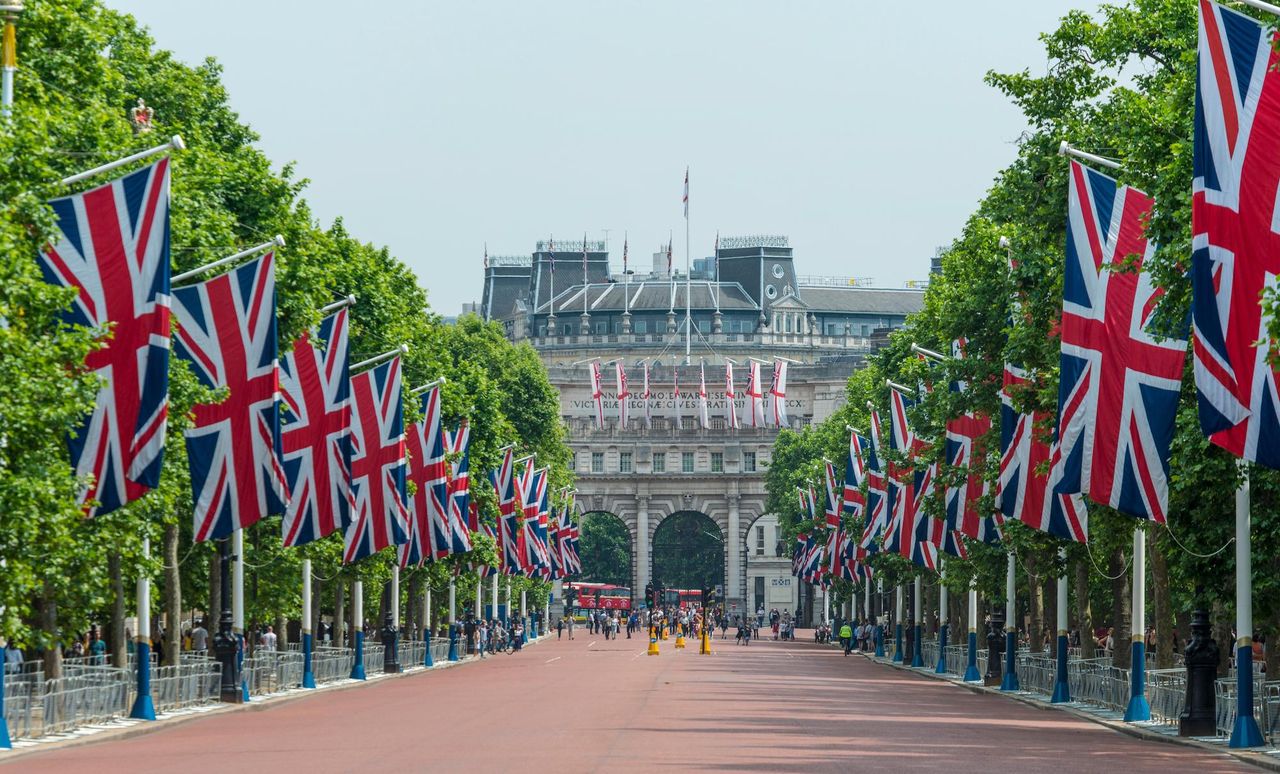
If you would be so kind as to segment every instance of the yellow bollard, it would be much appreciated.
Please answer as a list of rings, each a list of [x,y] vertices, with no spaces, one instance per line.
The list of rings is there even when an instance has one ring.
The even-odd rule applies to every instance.
[[[660,627],[660,639],[665,642],[668,639],[666,626],[664,625]]]
[[[701,638],[700,651],[700,655],[711,655],[710,643],[706,629],[704,628]]]
[[[660,656],[657,636],[655,631],[651,628],[650,633],[650,638],[647,655],[654,656]]]
[[[684,638],[683,634],[678,634],[675,643],[674,647],[677,649],[683,649],[686,647]]]

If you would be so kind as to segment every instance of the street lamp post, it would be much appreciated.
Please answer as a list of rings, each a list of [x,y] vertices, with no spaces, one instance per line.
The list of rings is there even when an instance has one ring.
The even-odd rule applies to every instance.
[[[221,606],[218,629],[213,638],[213,648],[221,667],[220,700],[227,703],[243,703],[239,664],[237,659],[238,643],[232,631],[233,617],[231,598],[231,587],[232,561],[230,537],[225,537],[218,540],[221,593]]]

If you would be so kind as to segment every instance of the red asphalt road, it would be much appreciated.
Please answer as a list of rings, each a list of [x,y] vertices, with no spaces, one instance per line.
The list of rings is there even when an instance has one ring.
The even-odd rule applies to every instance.
[[[191,720],[135,737],[52,750],[14,759],[11,769],[34,772],[174,770],[293,771],[591,772],[650,771],[888,771],[1007,772],[1123,770],[1127,772],[1218,772],[1251,770],[1229,757],[1170,744],[1141,741],[1060,712],[1042,710],[883,666],[810,642],[734,644],[732,640],[715,640],[713,656],[698,656],[695,640],[686,651],[674,650],[674,639],[661,643],[661,656],[646,657],[644,639],[608,641],[579,631],[575,640],[546,641],[513,655],[496,655],[479,664],[379,681],[375,684]]]

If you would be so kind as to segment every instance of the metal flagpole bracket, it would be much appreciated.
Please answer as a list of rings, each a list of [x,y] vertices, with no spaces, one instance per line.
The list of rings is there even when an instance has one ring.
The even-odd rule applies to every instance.
[[[242,259],[269,249],[273,247],[285,247],[285,241],[282,235],[276,235],[273,239],[246,249],[221,259],[177,275],[171,278],[171,284],[176,284],[216,268],[236,262]]]
[[[911,348],[912,352],[922,355],[927,358],[940,362],[945,362],[951,359],[950,358],[935,351],[918,346],[916,343],[912,343]]]
[[[1058,155],[1063,156],[1069,156],[1096,164],[1112,170],[1119,170],[1123,168],[1119,162],[1091,153],[1073,147],[1064,139],[1060,144],[1058,150]]]
[[[352,305],[356,302],[356,295],[347,295],[344,299],[332,303],[321,308],[320,311],[322,315],[326,315]]]
[[[185,150],[185,143],[179,135],[175,135],[166,143],[154,147],[65,178],[61,180],[62,185],[68,186],[94,176],[108,172],[136,161],[173,150]]]
[[[916,395],[916,391],[910,388],[887,379],[885,381],[886,385],[892,389],[905,393],[912,396]]]
[[[588,364],[592,362],[600,361],[602,358],[596,357],[586,359],[572,362],[570,365],[572,367]]]
[[[409,391],[410,395],[418,395],[434,387],[447,383],[447,378],[442,376],[432,381]],[[512,444],[502,448],[513,448],[515,444]]]
[[[846,423],[845,428],[853,433],[858,434],[861,432],[851,425],[847,424]]]
[[[350,366],[350,371],[353,372],[359,369],[370,367],[391,359],[395,357],[407,354],[409,350],[408,344],[402,344],[397,348],[370,358]]]
[[[1237,2],[1250,7],[1277,15],[1280,15],[1280,7],[1258,0],[1237,0]]]

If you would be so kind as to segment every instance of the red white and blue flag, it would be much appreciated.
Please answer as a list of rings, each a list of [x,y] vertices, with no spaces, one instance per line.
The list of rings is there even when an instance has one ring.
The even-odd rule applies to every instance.
[[[1130,515],[1163,523],[1166,519],[1169,459],[1186,351],[1185,339],[1160,339],[1150,331],[1150,321],[1163,291],[1155,287],[1143,265],[1155,251],[1142,232],[1154,202],[1149,196],[1072,160],[1070,174],[1059,388],[1059,435],[1064,461],[1063,479],[1056,485],[1057,492],[1078,492]]]
[[[917,484],[922,482],[924,471],[916,472],[915,458],[919,451],[917,443],[911,431],[906,410],[914,403],[896,389],[890,389],[890,446],[898,455],[906,458],[906,462],[889,461],[887,479],[888,483],[889,519],[885,537],[885,546],[910,559],[914,534]]]
[[[1001,540],[1000,525],[1003,519],[995,515],[984,515],[979,511],[981,498],[987,495],[990,487],[983,474],[986,457],[986,440],[992,428],[991,417],[984,413],[969,412],[947,421],[944,453],[947,464],[962,471],[963,477],[956,486],[947,486],[945,493],[946,520],[949,528],[980,542],[995,543]],[[964,341],[958,341],[953,346],[953,358],[963,358]],[[952,393],[963,393],[968,386],[962,382],[951,382]]]
[[[1193,165],[1192,234],[1192,304],[1194,368],[1201,428],[1213,443],[1240,457],[1271,468],[1280,468],[1280,384],[1268,359],[1270,335],[1271,316],[1260,304],[1263,289],[1274,286],[1280,270],[1280,241],[1274,216],[1280,175],[1280,81],[1274,32],[1244,15],[1207,0],[1199,0],[1200,14]]]
[[[173,304],[179,323],[175,354],[188,362],[197,379],[207,388],[227,390],[227,397],[219,403],[198,405],[193,408],[194,426],[185,432],[194,503],[194,538],[197,542],[224,537],[269,515],[283,515],[289,496],[281,456],[279,372],[276,341],[274,255],[269,253],[208,281],[173,290]]]
[[[79,291],[62,321],[111,335],[86,358],[85,368],[102,380],[93,411],[68,439],[71,464],[79,478],[93,477],[78,499],[90,515],[108,513],[139,497],[159,484],[167,419],[170,331],[169,158],[88,191],[50,201],[59,234],[38,256],[45,281]]]
[[[499,509],[497,528],[497,536],[499,567],[504,575],[519,575],[520,557],[517,548],[517,532],[518,528],[513,449],[509,447],[504,452],[500,466],[490,472],[489,477],[494,488]]]
[[[303,334],[283,360],[281,370],[281,391],[287,410],[282,420],[283,461],[291,498],[282,521],[284,546],[299,546],[320,539],[348,524],[352,505],[351,478],[351,409],[348,350],[348,314],[345,308],[322,320],[317,329]]]
[[[394,358],[350,378],[353,397],[352,518],[345,532],[344,562],[350,563],[393,545],[404,544],[410,540],[409,515],[406,481],[406,441],[403,420],[401,370],[401,358]]]
[[[457,430],[448,435],[449,453],[457,456],[451,467],[451,478],[449,484],[449,505],[450,545],[451,553],[464,553],[471,550],[470,532],[468,524],[471,501],[469,483],[469,460],[470,430],[469,421],[464,418],[460,423]]]
[[[1056,439],[1046,439],[1043,424],[1046,417],[1031,412],[1021,413],[1014,408],[1014,393],[1027,388],[1028,380],[1024,370],[1006,363],[1001,394],[1001,459],[996,498],[999,508],[1006,518],[1019,520],[1032,527],[1066,539],[1087,542],[1087,510],[1081,495],[1054,493],[1053,488],[1062,477],[1062,456]]]
[[[883,441],[879,411],[873,408],[869,409],[871,433],[869,444],[857,446],[855,453],[866,451],[866,462],[865,466],[868,489],[866,512],[866,524],[861,541],[861,548],[873,553],[878,550],[878,539],[883,536],[887,529],[890,516],[888,488],[888,479],[884,468]]]

